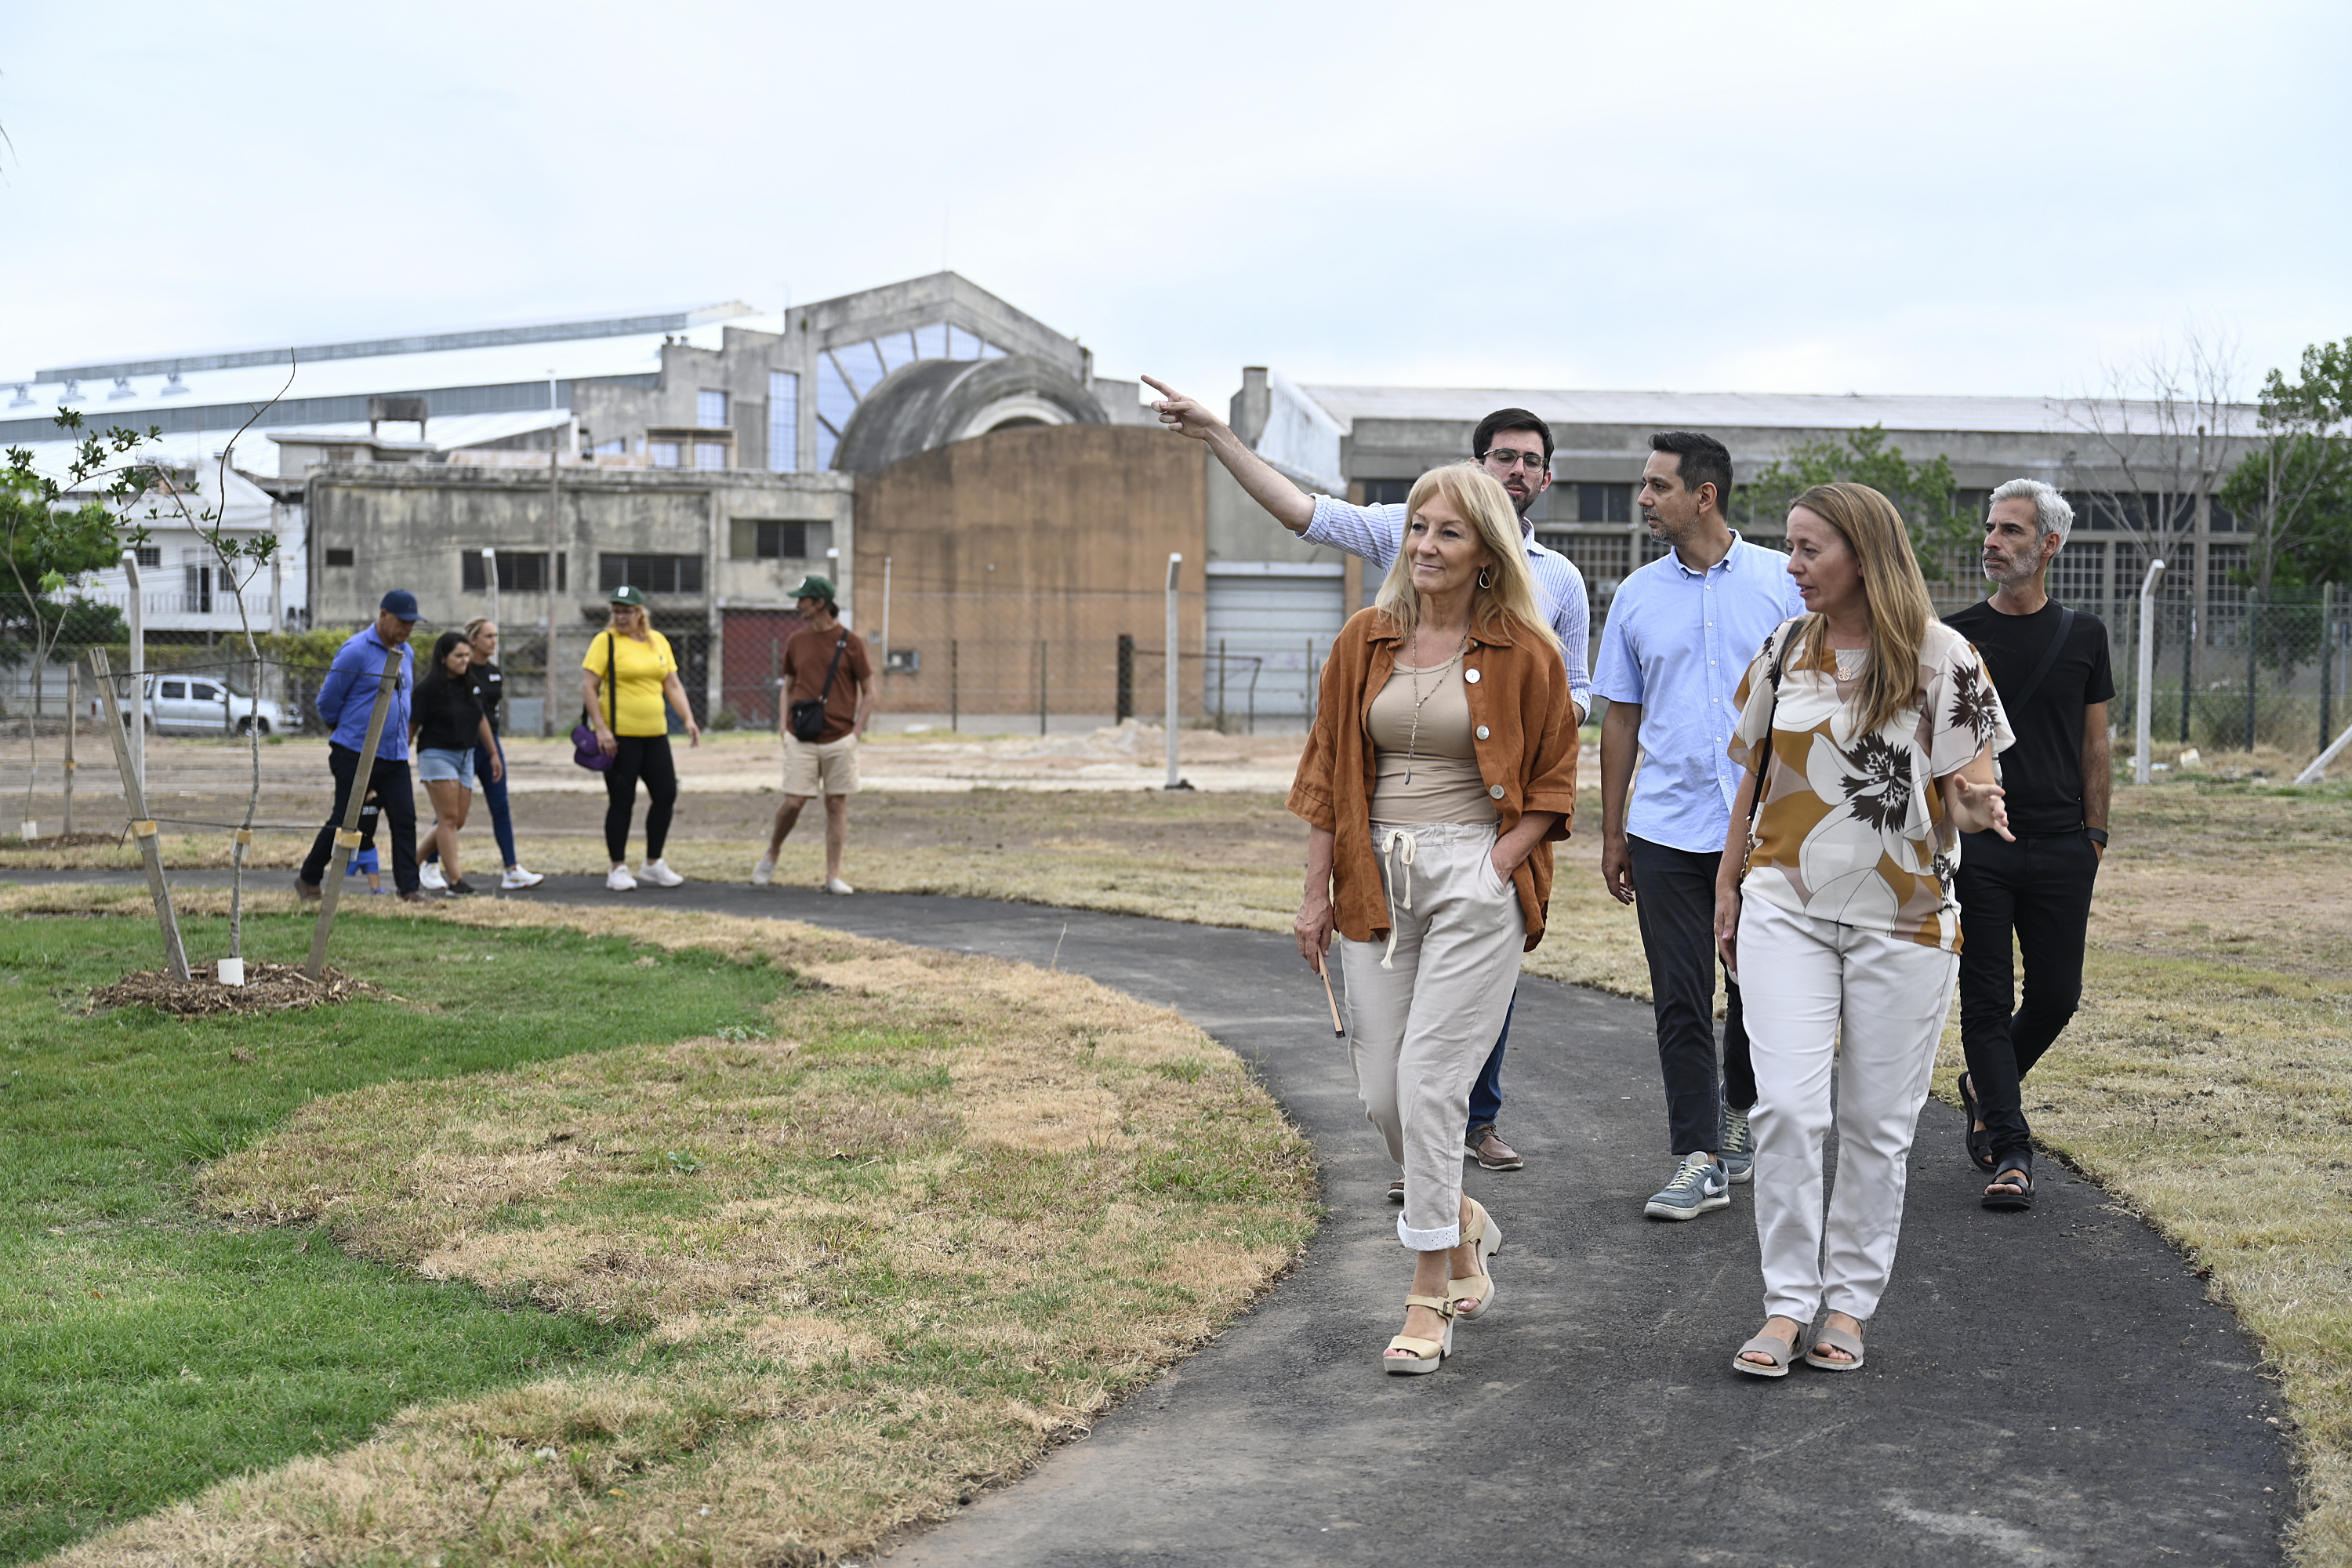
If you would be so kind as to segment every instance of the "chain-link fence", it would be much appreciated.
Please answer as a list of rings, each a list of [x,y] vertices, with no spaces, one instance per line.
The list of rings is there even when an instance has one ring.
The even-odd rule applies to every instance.
[[[2158,599],[2153,608],[2154,658],[2149,687],[2152,739],[2211,751],[2249,751],[2268,746],[2299,760],[2314,755],[2352,721],[2346,682],[2352,678],[2352,600],[2315,590],[2288,602],[2221,598],[2200,607],[2182,595]],[[2137,703],[2138,605],[2134,601],[2110,624],[2118,722],[2128,732]]]

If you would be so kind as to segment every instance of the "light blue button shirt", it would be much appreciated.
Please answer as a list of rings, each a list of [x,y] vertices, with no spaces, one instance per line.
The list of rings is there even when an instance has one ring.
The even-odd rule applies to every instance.
[[[1589,609],[1584,583],[1579,569],[1563,555],[1534,541],[1529,524],[1520,520],[1527,559],[1539,601],[1559,642],[1571,696],[1580,720],[1590,710],[1591,685],[1587,673],[1587,654],[1590,644]],[[1363,507],[1318,494],[1304,540],[1363,558],[1385,573],[1402,549],[1407,510],[1402,503]]]
[[[1629,574],[1620,584],[1604,627],[1592,689],[1606,700],[1641,705],[1641,762],[1626,821],[1629,835],[1694,853],[1722,851],[1742,773],[1727,757],[1727,745],[1739,715],[1734,700],[1740,679],[1774,627],[1805,609],[1783,553],[1745,542],[1735,531],[1733,547],[1721,562],[1704,573],[1692,571],[1672,552]]]

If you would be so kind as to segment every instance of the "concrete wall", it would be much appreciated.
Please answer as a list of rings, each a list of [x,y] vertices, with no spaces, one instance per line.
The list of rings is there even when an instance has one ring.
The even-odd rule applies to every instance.
[[[919,658],[919,672],[886,674],[880,682],[885,713],[1034,714],[1042,641],[1048,714],[1108,720],[1117,706],[1118,635],[1129,634],[1143,652],[1133,667],[1134,708],[1155,721],[1163,709],[1161,658],[1167,554],[1182,553],[1180,646],[1184,714],[1200,712],[1207,479],[1204,450],[1155,427],[1077,425],[998,431],[911,458],[857,480],[856,570],[864,589],[862,629],[878,637],[885,557],[890,562],[889,647]]]

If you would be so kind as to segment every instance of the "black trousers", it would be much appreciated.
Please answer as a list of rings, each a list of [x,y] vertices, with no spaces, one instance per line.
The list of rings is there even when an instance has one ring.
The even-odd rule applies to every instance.
[[[1714,942],[1715,884],[1722,852],[1688,852],[1628,835],[1635,907],[1652,983],[1657,1041],[1675,1154],[1717,1150],[1725,1102],[1744,1110],[1754,1104],[1757,1092],[1739,989],[1726,973],[1727,1012],[1719,1079],[1712,1015],[1717,956]]]
[[[637,784],[642,778],[649,796],[646,820],[646,859],[661,859],[679,789],[668,735],[650,736],[618,736],[614,761],[604,774],[609,796],[604,829],[610,859],[616,864],[625,860]]]
[[[2098,851],[2084,831],[2057,837],[2007,841],[1990,832],[1965,835],[1955,889],[1960,903],[1963,942],[1958,972],[1963,1043],[1972,1086],[1982,1110],[1997,1161],[2030,1153],[2030,1129],[2021,1107],[2021,1083],[2071,1019],[2080,1000],[2087,925],[2098,864]],[[2018,1002],[2012,963],[2012,933],[2023,957],[2022,1000]]]
[[[395,888],[403,893],[420,889],[415,842],[415,819],[409,763],[375,758],[367,785],[361,785],[362,795],[371,785],[377,794],[381,808],[379,834],[388,837]],[[299,872],[302,882],[319,886],[331,859],[335,834],[341,827],[359,772],[360,754],[356,750],[331,743],[329,762],[335,786],[333,804],[327,825],[320,829]]]

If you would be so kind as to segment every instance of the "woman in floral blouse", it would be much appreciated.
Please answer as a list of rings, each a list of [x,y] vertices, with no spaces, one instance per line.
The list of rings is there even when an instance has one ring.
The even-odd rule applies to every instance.
[[[1804,1359],[1832,1372],[1863,1365],[1862,1323],[1874,1314],[1891,1271],[1902,1213],[1907,1155],[1955,985],[1960,924],[1952,884],[1961,831],[2009,831],[1992,757],[2012,742],[1996,691],[1974,647],[1935,617],[1899,511],[1875,489],[1843,482],[1808,489],[1789,512],[1790,567],[1809,612],[1779,626],[1752,662],[1737,697],[1741,711],[1729,754],[1749,770],[1738,799],[1717,886],[1717,939],[1741,982],[1759,1093],[1751,1119],[1757,1144],[1755,1202],[1769,1321],[1734,1357],[1738,1372],[1784,1376],[1816,1314],[1828,1312]],[[1824,1230],[1822,1152],[1832,1120],[1832,1063],[1837,1063],[1838,1169]]]

